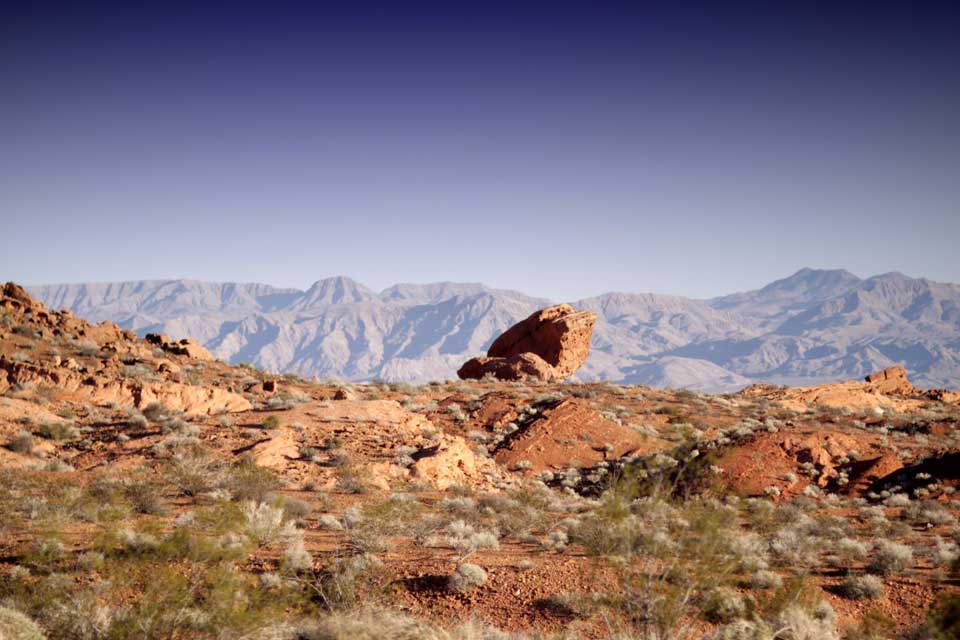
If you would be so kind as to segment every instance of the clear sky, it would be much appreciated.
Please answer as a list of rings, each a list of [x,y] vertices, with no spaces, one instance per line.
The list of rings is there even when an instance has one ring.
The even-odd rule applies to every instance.
[[[861,276],[892,270],[960,283],[960,8],[929,3],[810,4],[781,13],[767,5],[608,3],[337,3],[351,8],[319,8],[331,4],[157,3],[83,3],[4,3],[0,13],[0,277],[28,284],[177,277],[304,287],[323,277],[344,273],[376,289],[397,282],[478,281],[557,299],[573,299],[612,290],[665,292],[704,297],[755,287],[804,267],[844,267]]]

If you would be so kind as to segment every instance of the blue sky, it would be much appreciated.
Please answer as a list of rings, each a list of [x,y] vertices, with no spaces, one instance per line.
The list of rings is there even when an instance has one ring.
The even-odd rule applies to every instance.
[[[376,289],[398,282],[479,281],[557,299],[574,299],[609,290],[666,292],[703,297],[754,288],[805,266],[846,268],[862,276],[893,270],[960,283],[960,54],[958,9],[934,5],[791,9],[787,13],[745,5],[535,4],[356,4],[338,11],[291,3],[129,6],[92,3],[73,7],[0,8],[0,238],[0,277],[28,284],[177,277],[306,286],[325,275],[346,274]]]

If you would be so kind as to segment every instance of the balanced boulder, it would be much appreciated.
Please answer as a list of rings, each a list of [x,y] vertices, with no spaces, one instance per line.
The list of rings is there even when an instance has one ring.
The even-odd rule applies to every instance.
[[[475,379],[490,375],[502,380],[521,380],[529,378],[537,378],[543,380],[562,380],[573,374],[587,359],[593,327],[596,321],[596,315],[587,311],[579,311],[566,304],[561,304],[538,311],[509,329],[496,339],[487,352],[487,357],[474,358],[465,363],[457,373],[461,379]]]

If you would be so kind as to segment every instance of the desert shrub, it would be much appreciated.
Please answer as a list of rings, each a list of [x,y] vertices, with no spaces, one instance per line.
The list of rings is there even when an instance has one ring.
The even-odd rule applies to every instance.
[[[218,485],[222,478],[222,469],[219,463],[203,452],[196,451],[185,454],[176,454],[172,459],[167,467],[166,478],[186,496],[195,496],[212,489]]]
[[[75,426],[65,422],[44,422],[39,425],[36,430],[37,434],[44,438],[51,440],[60,441],[72,440],[79,436],[79,432]]]
[[[953,567],[960,558],[960,550],[955,542],[946,541],[938,536],[934,538],[934,547],[930,554],[934,566],[939,567]]]
[[[490,531],[479,530],[461,520],[457,520],[447,525],[444,532],[445,536],[432,539],[427,542],[428,546],[448,545],[454,549],[459,563],[477,551],[483,549],[499,549],[499,543],[496,534]]]
[[[237,561],[246,557],[252,544],[250,538],[238,532],[243,530],[246,524],[240,506],[234,503],[222,502],[210,507],[201,508],[181,515],[175,521],[175,529],[162,540],[156,554],[160,558],[170,561],[184,559],[195,562],[216,563],[223,561]]]
[[[936,503],[924,503],[921,508],[915,519],[923,523],[928,523],[936,526],[947,525],[955,525],[958,519],[941,505]]]
[[[156,487],[150,483],[142,480],[136,480],[124,485],[123,492],[138,513],[158,515],[165,513],[165,509],[162,503],[160,493]]]
[[[225,483],[237,500],[263,502],[272,500],[275,491],[279,488],[280,482],[273,470],[257,465],[252,459],[244,458],[229,470]]]
[[[827,603],[822,602],[810,612],[798,605],[790,605],[778,615],[776,622],[773,626],[781,630],[776,637],[783,640],[839,640],[839,635],[836,628],[836,613]]]
[[[86,339],[76,344],[77,351],[82,355],[88,357],[92,357],[98,355],[100,350],[100,345],[94,341],[89,339]]]
[[[692,620],[698,612],[693,604],[700,602],[708,616],[723,620],[729,611],[719,597],[732,592],[725,587],[741,563],[742,548],[736,509],[713,500],[697,498],[675,503],[671,486],[664,487],[665,494],[637,497],[637,485],[617,483],[602,496],[598,505],[570,529],[571,539],[582,544],[590,555],[612,556],[618,569],[619,589],[618,602],[626,618],[640,630],[640,637],[660,638],[687,637],[691,632]]]
[[[142,414],[134,411],[128,415],[127,424],[130,427],[142,429],[147,427],[149,423],[148,419]]]
[[[912,567],[914,562],[912,549],[908,546],[903,544],[885,540],[881,540],[877,545],[873,559],[869,567],[869,572],[884,575],[890,575],[904,572]]]
[[[758,572],[768,568],[768,548],[766,540],[762,537],[754,533],[747,533],[733,536],[731,542],[731,550],[738,558],[737,572]]]
[[[453,574],[450,575],[447,582],[447,587],[451,590],[457,592],[465,592],[473,589],[486,583],[488,577],[486,571],[478,565],[471,563],[460,563],[457,567]]]
[[[849,576],[843,580],[839,587],[838,592],[845,597],[854,600],[873,599],[878,598],[884,593],[884,585],[881,579],[874,575],[868,575],[859,576]]]
[[[547,489],[530,484],[525,485],[504,494],[485,494],[476,499],[481,511],[492,515],[496,527],[506,535],[519,536],[533,529],[544,527],[547,522],[547,512],[552,509],[553,494]],[[468,520],[476,513],[461,509],[457,514]]]
[[[357,524],[351,528],[355,530],[361,528],[374,529],[381,535],[393,536],[398,535],[415,535],[418,531],[423,508],[419,501],[408,494],[399,493],[391,496],[383,502],[364,504],[360,512],[360,518]]]
[[[228,564],[198,567],[187,573],[159,564],[140,566],[127,564],[132,577],[123,580],[138,597],[115,610],[108,637],[119,638],[171,638],[194,637],[249,638],[277,638],[264,632],[276,626],[276,621],[284,618],[283,610],[291,601],[281,592],[265,593],[259,589],[257,583]]]
[[[128,528],[120,529],[119,536],[123,549],[133,554],[141,554],[151,552],[157,550],[160,546],[161,542],[156,536],[150,533],[141,531],[137,531]]]
[[[343,526],[339,520],[335,516],[328,514],[322,514],[317,521],[317,526],[322,529],[334,531],[342,530]]]
[[[348,467],[351,463],[351,459],[349,453],[342,448],[335,448],[327,449],[328,453],[327,465],[333,467]]]
[[[159,421],[171,415],[171,410],[163,404],[159,402],[150,402],[146,407],[142,409],[142,414],[150,421]]]
[[[715,451],[700,451],[695,443],[688,442],[679,445],[668,453],[660,452],[641,458],[612,474],[609,482],[609,486],[618,485],[621,493],[628,491],[635,497],[646,496],[671,496],[675,498],[682,499],[697,495],[714,483],[715,475],[711,470],[718,458]]]
[[[746,612],[746,604],[741,596],[731,588],[719,587],[708,592],[701,605],[701,613],[706,620],[716,623],[727,623],[743,616]]]
[[[776,589],[782,586],[783,581],[779,574],[775,572],[767,570],[759,570],[750,577],[749,584],[753,589]]]
[[[261,424],[262,428],[266,430],[273,430],[278,429],[281,425],[281,421],[278,415],[273,414],[265,418]]]
[[[764,622],[759,620],[755,621],[739,620],[717,629],[712,636],[709,636],[710,640],[771,640],[774,636],[774,631]]]
[[[336,469],[336,481],[335,488],[349,494],[362,494],[369,493],[372,487],[367,480],[358,469],[353,465],[349,464]]]
[[[280,505],[283,509],[286,516],[293,520],[301,520],[309,516],[313,511],[313,507],[309,502],[293,497],[285,496],[280,500]]]
[[[286,572],[297,573],[309,570],[313,564],[313,558],[305,548],[302,535],[300,536],[294,536],[288,543],[283,553],[281,560],[281,566]]]
[[[4,606],[0,606],[0,638],[12,640],[45,640],[46,637],[38,625],[30,618],[26,615],[16,610]]]
[[[356,607],[361,596],[372,597],[378,586],[388,578],[383,563],[374,554],[365,553],[346,557],[338,556],[331,565],[326,568],[311,585],[327,610],[348,610]]]
[[[265,503],[259,503],[252,501],[246,501],[239,506],[244,519],[244,532],[258,544],[262,546],[270,544],[283,537],[288,538],[294,535],[295,530],[290,522],[285,520],[284,509]]]
[[[562,553],[566,551],[569,540],[569,534],[564,530],[554,530],[549,533],[546,540],[542,541],[543,548],[555,551],[557,553]]]
[[[32,455],[33,449],[35,442],[33,435],[29,431],[23,430],[19,430],[9,438],[5,446],[11,451],[24,455]]]
[[[782,527],[771,535],[769,541],[769,549],[772,557],[779,566],[810,567],[818,563],[823,541],[815,534],[816,529],[814,521],[804,515],[800,520]]]
[[[894,494],[884,500],[884,504],[889,507],[898,507],[909,508],[911,505],[911,501],[909,496],[905,494]]]
[[[869,552],[869,544],[850,538],[845,537],[832,543],[832,552],[827,558],[827,562],[832,566],[840,568],[848,569],[856,562],[865,560]]]

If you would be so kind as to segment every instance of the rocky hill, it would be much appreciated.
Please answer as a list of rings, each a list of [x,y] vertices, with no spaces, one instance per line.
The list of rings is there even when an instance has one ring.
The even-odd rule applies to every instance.
[[[598,315],[589,359],[576,376],[582,380],[633,381],[710,391],[727,390],[747,382],[810,384],[858,377],[900,363],[918,383],[932,387],[960,387],[960,287],[892,273],[861,279],[846,271],[805,269],[760,289],[708,300],[653,294],[607,293],[570,304]],[[273,370],[357,380],[381,379],[414,382],[450,378],[465,359],[482,354],[500,332],[551,301],[473,283],[397,284],[377,293],[343,276],[320,280],[305,291],[258,284],[216,283],[182,280],[40,286],[28,290],[51,308],[65,308],[93,320],[109,320],[138,333],[161,332],[176,338],[195,337],[216,356],[232,363],[249,362]]]

